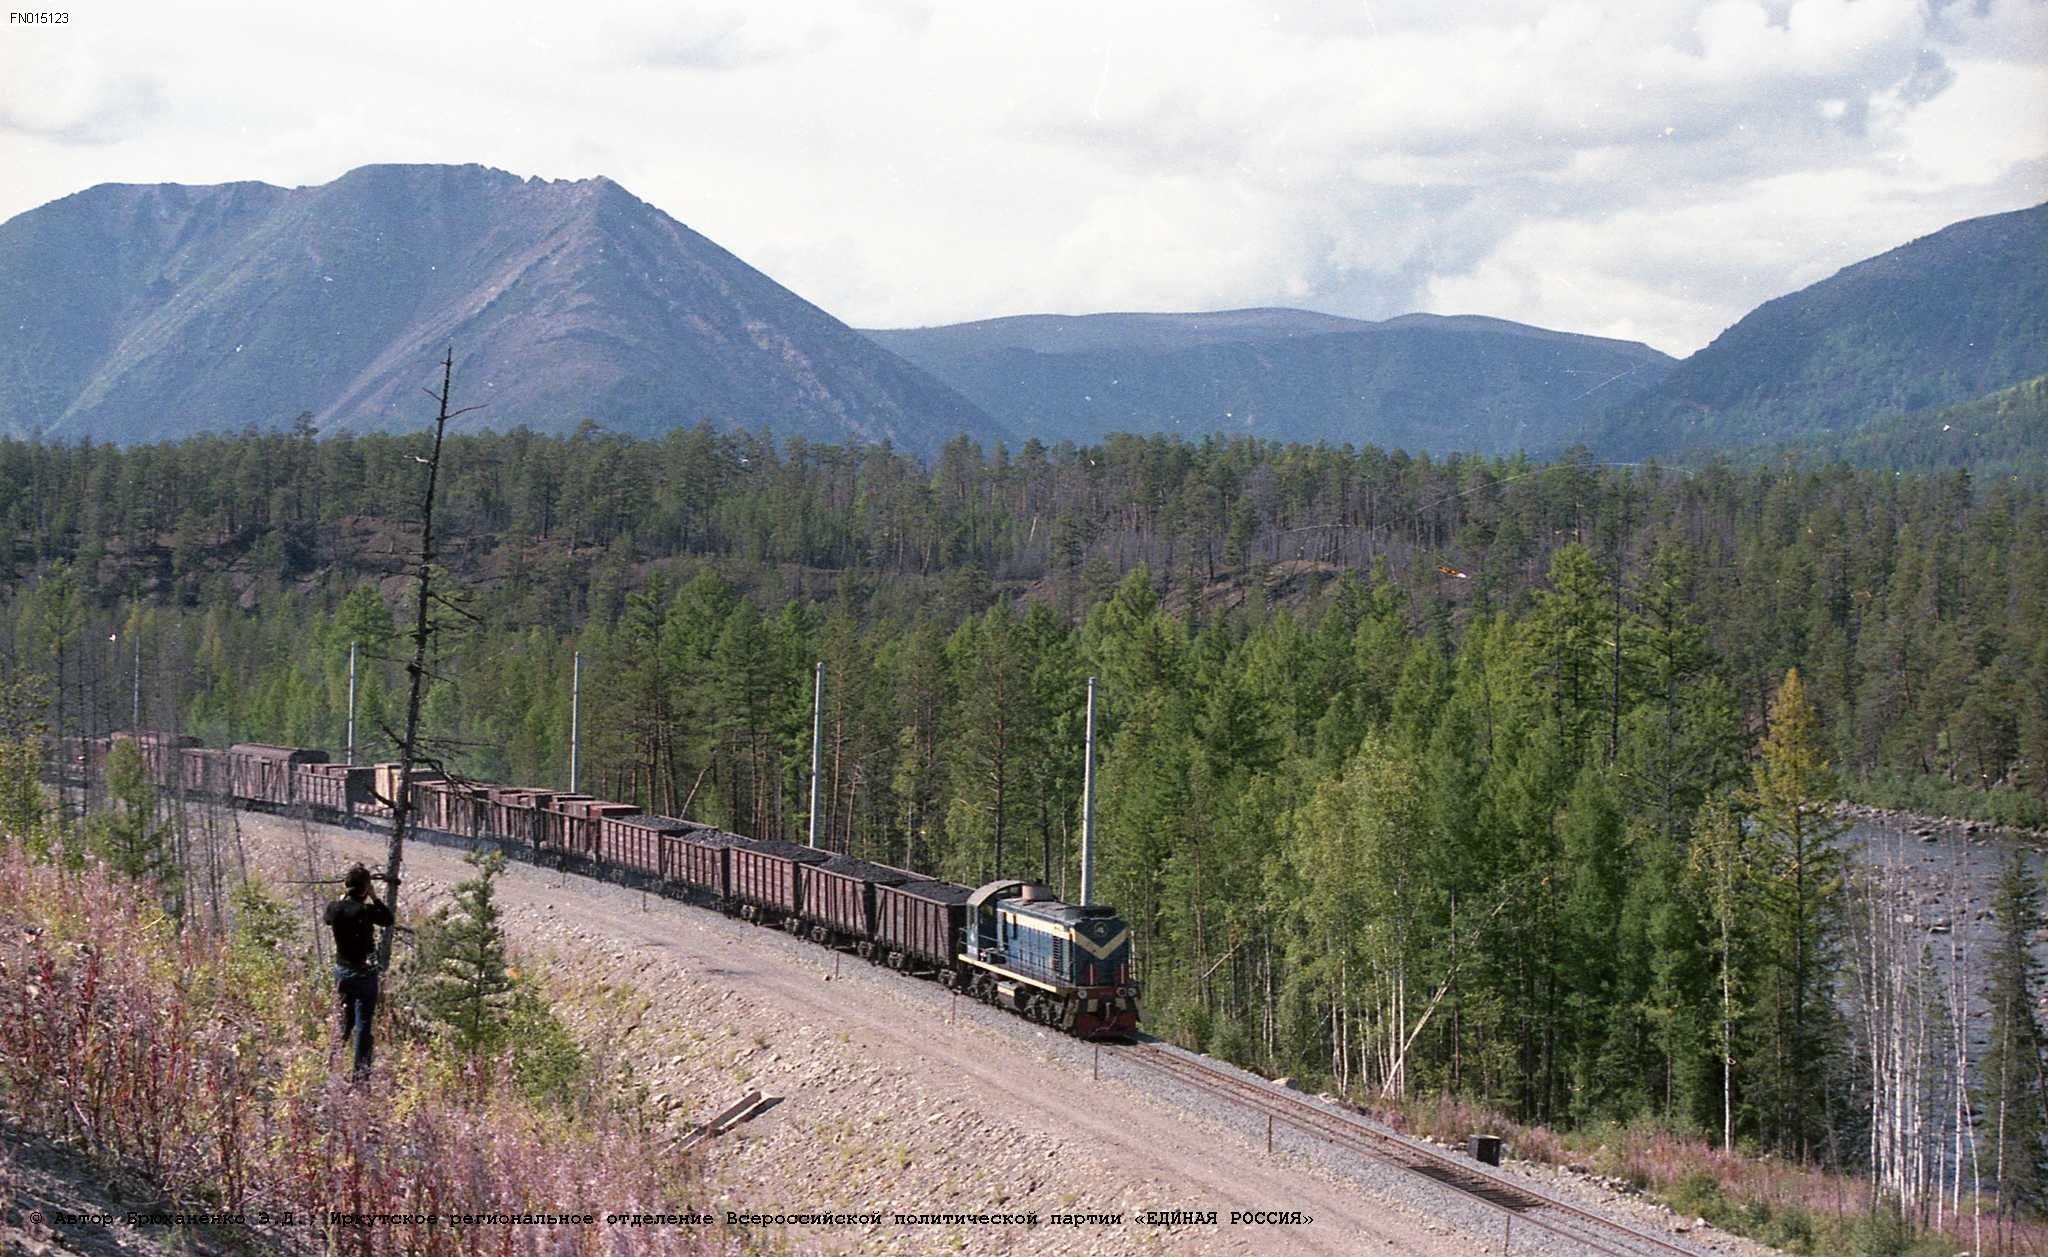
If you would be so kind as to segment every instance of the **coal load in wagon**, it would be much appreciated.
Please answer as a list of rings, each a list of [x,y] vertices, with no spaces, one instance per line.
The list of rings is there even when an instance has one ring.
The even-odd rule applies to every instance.
[[[913,878],[912,874],[844,855],[834,855],[823,861],[799,866],[801,920],[843,936],[864,940],[872,934],[874,888],[899,885]]]
[[[955,961],[960,933],[964,925],[967,901],[974,892],[969,887],[941,881],[921,880],[876,888],[874,939],[884,952],[933,966],[950,967]]]

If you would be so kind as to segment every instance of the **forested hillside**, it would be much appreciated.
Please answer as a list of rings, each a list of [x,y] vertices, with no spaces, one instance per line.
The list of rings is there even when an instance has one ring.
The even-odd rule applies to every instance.
[[[464,437],[449,444],[439,527],[458,600],[426,719],[451,765],[487,779],[556,783],[566,777],[570,652],[582,651],[585,788],[764,835],[801,833],[812,661],[826,662],[824,841],[971,883],[1003,871],[1074,883],[1083,678],[1099,675],[1105,700],[1100,883],[1136,924],[1152,1029],[1248,1061],[1369,1091],[1443,1088],[1555,1122],[1652,1114],[1683,1128],[1721,1130],[1726,1055],[1736,1135],[1818,1156],[1839,1136],[1862,1065],[1832,1001],[1843,889],[1818,846],[1831,801],[1845,793],[2038,819],[2048,795],[2048,504],[2024,485],[1848,470],[1614,468],[1162,437],[991,453],[955,442],[931,466],[885,451],[769,442],[699,428],[648,444],[605,435]],[[0,444],[0,660],[63,683],[49,705],[64,726],[175,725],[217,739],[343,744],[348,643],[363,645],[361,742],[375,757],[401,673],[390,659],[397,565],[420,489],[413,439],[246,436],[131,449]]]
[[[1955,405],[2048,372],[2048,204],[2027,209],[1967,220],[1852,266],[1804,289],[1763,303],[1667,374],[1656,386],[1625,402],[1585,429],[1586,443],[1612,458],[1663,456],[1809,438],[1846,438],[1875,417]]]
[[[1875,419],[1849,433],[1790,446],[1823,461],[1837,460],[1868,468],[1924,472],[1967,468],[1977,476],[2020,477],[2039,483],[2048,479],[2048,375],[2005,388],[1963,404]]]

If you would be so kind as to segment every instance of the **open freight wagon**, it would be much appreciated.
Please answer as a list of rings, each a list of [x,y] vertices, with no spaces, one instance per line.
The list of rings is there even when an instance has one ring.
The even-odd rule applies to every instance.
[[[878,885],[875,890],[875,922],[871,947],[862,952],[892,969],[918,974],[954,973],[968,899],[974,894],[970,888],[944,881],[918,880],[895,885]]]
[[[726,896],[742,919],[780,925],[794,933],[803,925],[800,917],[802,885],[798,869],[804,865],[820,863],[830,858],[830,853],[773,839],[742,840],[727,849],[728,882]]]

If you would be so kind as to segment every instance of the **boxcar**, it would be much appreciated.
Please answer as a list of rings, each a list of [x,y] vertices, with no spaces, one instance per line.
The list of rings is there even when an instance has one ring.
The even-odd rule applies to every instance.
[[[606,815],[629,815],[638,810],[631,805],[605,801],[583,794],[558,794],[541,807],[539,821],[542,845],[566,857],[584,860],[596,859],[598,853],[601,821]]]
[[[378,805],[387,811],[395,807],[401,765],[396,762],[382,762],[372,765],[373,789]]]
[[[744,919],[782,923],[793,931],[799,927],[801,885],[797,870],[802,865],[819,863],[828,859],[830,853],[777,840],[755,839],[731,846],[726,858],[728,871],[726,895]]]
[[[671,875],[664,860],[664,838],[678,837],[702,826],[678,819],[656,815],[632,812],[605,816],[599,822],[600,857],[639,874],[667,879]]]
[[[973,891],[967,887],[943,881],[919,880],[893,886],[877,885],[875,895],[874,957],[895,969],[922,972],[955,968],[967,902]]]
[[[872,948],[866,945],[872,933],[875,889],[879,886],[897,886],[914,879],[912,874],[836,853],[824,861],[799,865],[799,919],[809,926],[812,939],[820,943],[854,942],[863,944],[864,956]]]
[[[556,794],[541,806],[541,846],[564,856],[589,860],[598,853],[598,825],[590,817],[591,807],[613,807],[588,794]]]

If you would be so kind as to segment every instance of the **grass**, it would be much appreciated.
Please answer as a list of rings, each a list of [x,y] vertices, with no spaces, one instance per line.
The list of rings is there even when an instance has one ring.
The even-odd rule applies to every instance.
[[[1867,1179],[1764,1156],[1723,1152],[1717,1143],[1668,1131],[1649,1122],[1597,1126],[1566,1133],[1521,1124],[1475,1105],[1454,1099],[1439,1098],[1376,1106],[1372,1114],[1402,1130],[1440,1140],[1461,1142],[1474,1131],[1501,1135],[1514,1157],[1618,1179],[1684,1217],[1701,1217],[1718,1228],[1799,1254],[1869,1257],[1945,1257],[1977,1251],[1970,1196],[1964,1195],[1961,1214],[1916,1220],[1901,1218],[1895,1209],[1872,1207]],[[2009,1230],[2001,1243],[1992,1241],[1995,1203],[1988,1193],[1983,1198],[1985,1253],[2048,1254],[2048,1227],[2034,1222]]]

